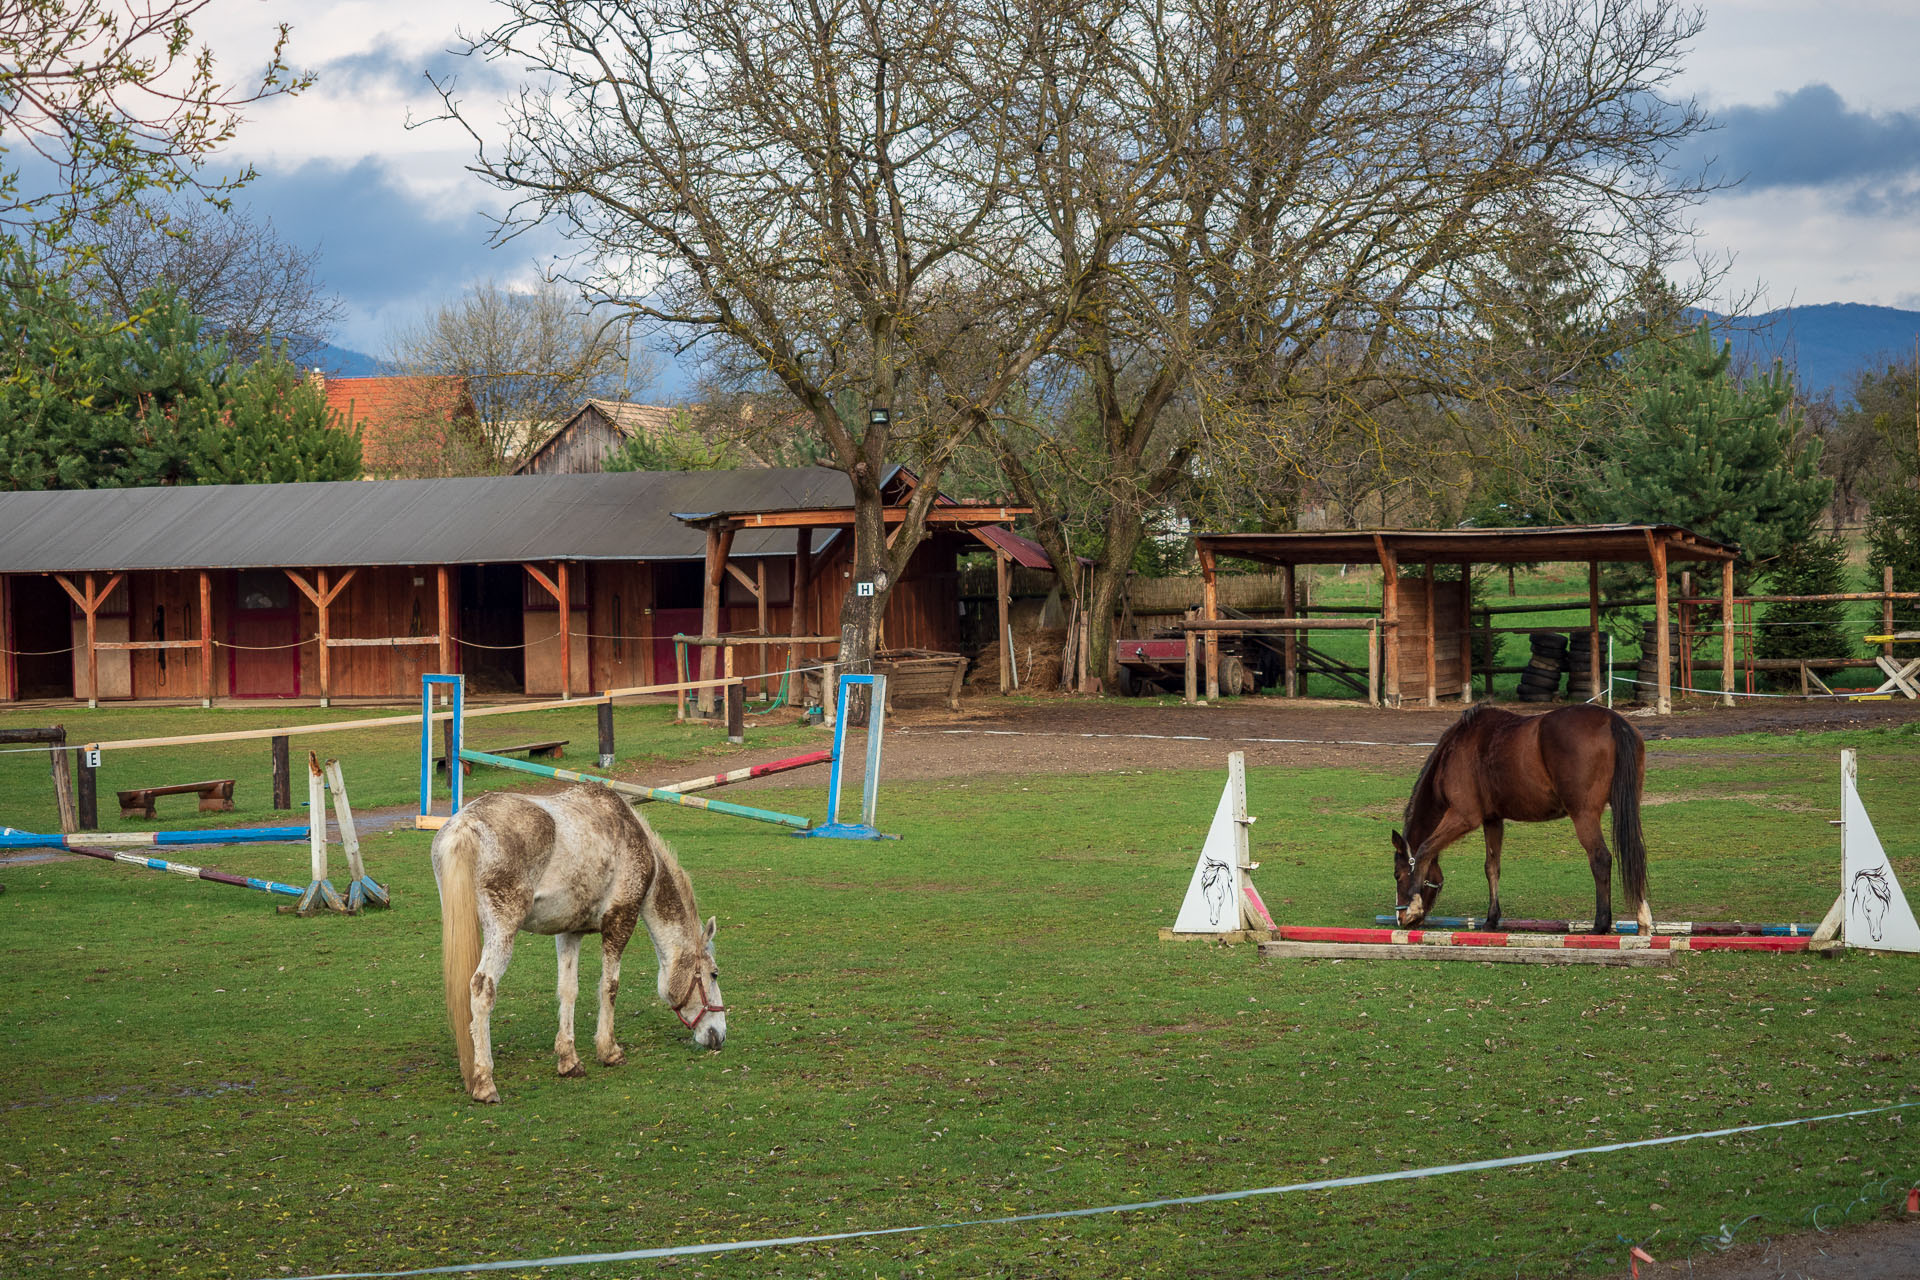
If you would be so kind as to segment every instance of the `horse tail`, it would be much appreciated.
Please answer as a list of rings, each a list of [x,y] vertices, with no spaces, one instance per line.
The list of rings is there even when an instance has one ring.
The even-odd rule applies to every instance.
[[[1637,731],[1623,718],[1614,713],[1611,726],[1614,748],[1614,761],[1609,802],[1612,813],[1615,852],[1619,859],[1622,888],[1637,910],[1647,902],[1647,862],[1640,817],[1641,771],[1644,747]]]
[[[478,850],[465,824],[455,822],[442,829],[432,844],[432,860],[441,903],[443,985],[448,1019],[452,1031],[463,1080],[471,1091],[475,1070],[475,1050],[472,1033],[471,983],[481,959],[482,941],[475,884],[475,863]]]

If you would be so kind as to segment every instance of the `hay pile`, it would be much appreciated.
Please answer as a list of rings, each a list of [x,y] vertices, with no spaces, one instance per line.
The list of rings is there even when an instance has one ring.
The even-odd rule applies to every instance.
[[[1042,629],[1014,632],[1013,658],[1018,687],[1022,690],[1052,691],[1058,688],[1066,635],[1064,629]],[[998,689],[1001,643],[995,642],[984,647],[977,656],[966,683],[977,688]]]

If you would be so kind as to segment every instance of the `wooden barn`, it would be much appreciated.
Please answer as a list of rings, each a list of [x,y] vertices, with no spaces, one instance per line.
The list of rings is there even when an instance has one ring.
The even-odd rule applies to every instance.
[[[82,698],[148,700],[403,698],[417,694],[422,672],[463,671],[476,693],[552,695],[672,681],[675,633],[837,634],[838,610],[849,583],[850,535],[840,522],[852,499],[846,476],[826,468],[697,472],[652,472],[0,493],[0,701]],[[1012,520],[1011,510],[949,509],[892,593],[885,622],[887,645],[952,650],[958,641],[957,557]],[[676,513],[783,512],[779,527],[739,530],[719,567],[709,570],[711,536]],[[887,500],[904,503],[913,477],[896,469]]]

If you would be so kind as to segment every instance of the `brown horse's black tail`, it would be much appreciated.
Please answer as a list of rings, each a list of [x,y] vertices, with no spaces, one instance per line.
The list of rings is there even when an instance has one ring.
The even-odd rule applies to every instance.
[[[1622,889],[1636,911],[1647,902],[1647,862],[1640,821],[1641,765],[1644,749],[1639,733],[1624,719],[1615,713],[1611,724],[1615,755],[1609,802],[1613,820],[1614,850],[1619,863]]]

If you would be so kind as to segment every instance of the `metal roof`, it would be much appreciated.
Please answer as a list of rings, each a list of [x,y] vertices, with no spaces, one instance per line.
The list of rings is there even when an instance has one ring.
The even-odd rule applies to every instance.
[[[1674,525],[1613,524],[1519,528],[1462,528],[1439,530],[1348,530],[1197,534],[1195,545],[1216,555],[1280,564],[1378,563],[1382,546],[1401,563],[1650,562],[1652,542],[1664,544],[1668,561],[1724,561],[1738,558],[1738,549]]]
[[[841,508],[853,501],[847,476],[824,467],[719,471],[574,474],[255,485],[0,492],[0,573],[131,570],[457,564],[554,560],[703,559],[705,535],[674,518],[674,510]],[[733,555],[792,555],[795,540],[790,530],[742,531]],[[816,549],[828,540],[816,533]]]

